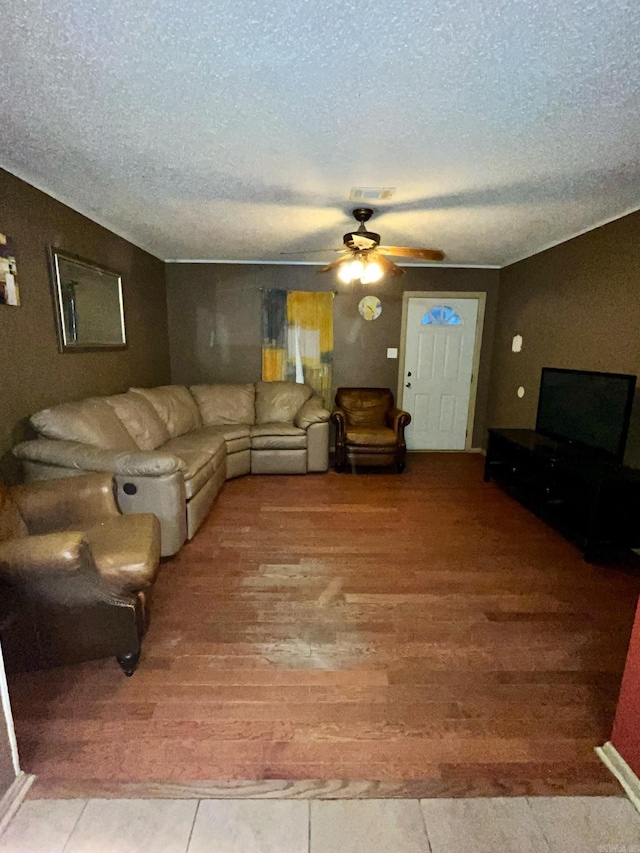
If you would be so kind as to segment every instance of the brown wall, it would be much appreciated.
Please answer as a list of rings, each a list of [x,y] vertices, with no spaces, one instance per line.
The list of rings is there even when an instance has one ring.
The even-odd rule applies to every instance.
[[[19,472],[8,450],[26,434],[25,418],[39,409],[59,402],[126,390],[131,385],[156,385],[170,380],[164,270],[164,263],[6,172],[0,170],[0,231],[12,239],[16,255],[21,307],[0,305],[0,336],[3,364],[0,394],[0,476],[10,483],[19,478]],[[54,245],[122,273],[128,348],[122,351],[60,354],[58,349],[48,271],[47,248]]]
[[[398,361],[386,359],[386,347],[400,347],[402,297],[403,291],[485,291],[487,295],[485,327],[479,375],[474,444],[479,447],[485,432],[489,377],[498,289],[498,270],[410,268],[402,278],[387,280],[375,287],[340,285],[332,274],[317,275],[318,267],[283,265],[167,264],[167,284],[172,380],[178,383],[211,382],[250,382],[258,380],[261,374],[261,288],[281,288],[291,290],[337,290],[334,309],[334,385],[379,386],[397,388]],[[382,300],[382,315],[371,323],[363,320],[357,310],[358,302],[365,293],[374,293]]]
[[[489,426],[530,428],[534,427],[541,368],[546,366],[640,374],[640,215],[639,211],[501,270],[500,277],[500,300],[494,345],[489,414]],[[516,333],[523,336],[522,353],[511,353],[511,340]],[[515,392],[521,384],[525,389],[525,396],[520,400]],[[630,439],[631,450],[635,453],[634,442]],[[634,440],[638,430],[632,428]]]

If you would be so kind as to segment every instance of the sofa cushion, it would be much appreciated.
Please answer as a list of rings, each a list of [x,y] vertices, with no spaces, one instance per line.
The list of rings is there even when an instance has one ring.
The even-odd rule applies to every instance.
[[[203,450],[187,449],[182,448],[179,456],[174,450],[173,453],[185,464],[185,470],[183,474],[185,482],[193,477],[203,468],[209,464],[212,458],[211,454]]]
[[[190,500],[209,481],[216,471],[226,461],[227,447],[223,436],[213,431],[211,427],[202,427],[197,430],[170,440],[162,449],[182,460],[186,467],[184,474],[186,498]]]
[[[175,438],[201,426],[202,422],[197,404],[185,386],[171,385],[149,389],[139,388],[129,389],[134,393],[143,395],[152,405],[167,429],[171,437]]]
[[[382,427],[375,429],[368,427],[353,427],[349,426],[346,430],[345,437],[345,441],[347,445],[358,446],[396,446],[398,439],[396,433],[393,429]]]
[[[217,431],[217,427],[201,427],[195,430],[171,440],[161,449],[169,448],[172,453],[178,455],[183,451],[203,451],[209,453],[212,457],[221,447],[225,448],[225,436]]]
[[[171,436],[154,408],[147,398],[140,393],[129,392],[104,398],[111,407],[140,450],[154,450],[169,440]]]
[[[272,423],[257,424],[251,428],[251,437],[272,436],[306,436],[306,431],[295,426],[291,423],[271,422]]]
[[[226,441],[227,453],[231,454],[250,449],[251,447],[251,440],[249,436],[241,438]]]
[[[255,424],[255,386],[251,384],[238,384],[234,385],[218,384],[216,385],[200,385],[190,386],[190,390],[197,403],[203,422],[208,425],[231,424]]]
[[[136,443],[120,421],[111,407],[102,398],[89,398],[78,402],[66,403],[38,412],[31,417],[30,421],[39,434],[47,438],[80,442],[105,450],[138,450]]]
[[[201,427],[197,432],[199,434],[209,434],[213,436],[220,436],[225,439],[228,453],[232,453],[242,450],[249,449],[251,445],[250,433],[251,427],[246,424],[221,424]]]
[[[183,461],[186,467],[184,474],[185,482],[191,478],[214,457],[222,447],[226,453],[226,445],[222,436],[212,436],[207,439],[197,438],[191,433],[172,439],[161,448],[162,451],[170,453]]]
[[[256,424],[262,424],[276,422],[292,423],[298,411],[302,406],[313,394],[313,390],[308,386],[303,384],[281,381],[256,383]]]
[[[307,446],[307,437],[305,432],[301,435],[270,435],[256,436],[251,439],[252,450],[304,450]]]
[[[267,423],[254,425],[251,429],[251,446],[253,450],[292,450],[305,449],[307,445],[307,438],[306,431],[297,427],[290,423]]]
[[[227,451],[224,445],[214,456],[210,458],[209,462],[194,473],[193,476],[185,480],[185,495],[187,500],[191,500],[214,476],[221,467],[226,465]]]
[[[218,425],[210,425],[201,427],[196,433],[202,435],[222,436],[227,442],[251,437],[250,436],[252,427],[247,424],[222,424]]]

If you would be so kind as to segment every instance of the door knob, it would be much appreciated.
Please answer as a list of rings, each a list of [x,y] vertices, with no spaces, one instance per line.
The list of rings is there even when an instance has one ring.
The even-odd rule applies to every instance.
[[[406,387],[408,388],[411,387],[411,382],[407,382],[405,386]]]

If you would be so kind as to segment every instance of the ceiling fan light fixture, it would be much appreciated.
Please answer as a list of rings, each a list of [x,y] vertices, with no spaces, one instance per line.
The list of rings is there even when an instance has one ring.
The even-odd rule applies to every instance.
[[[339,269],[337,275],[339,280],[345,284],[351,284],[353,280],[351,273],[351,263],[342,264]]]
[[[361,278],[364,271],[365,267],[362,261],[356,258],[355,260],[342,264],[338,272],[338,277],[344,284],[349,284]]]
[[[351,276],[352,280],[360,279],[365,269],[364,263],[361,260],[357,259],[351,263],[350,268]]]
[[[371,284],[380,280],[384,276],[384,271],[379,263],[373,261],[367,262],[357,258],[341,265],[337,274],[340,281],[346,284],[350,284],[358,280],[363,284]]]
[[[372,284],[378,282],[383,276],[383,271],[380,265],[375,262],[369,262],[360,277],[361,284]]]

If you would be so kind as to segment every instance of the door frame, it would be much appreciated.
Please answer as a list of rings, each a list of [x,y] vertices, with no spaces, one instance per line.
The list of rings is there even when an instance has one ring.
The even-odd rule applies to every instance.
[[[478,311],[476,323],[473,359],[465,443],[464,451],[471,451],[473,447],[473,431],[475,419],[479,366],[483,335],[486,301],[486,291],[404,291],[403,296],[400,347],[400,354],[398,372],[397,395],[398,406],[402,407],[403,401],[408,307],[410,299],[415,298],[452,299],[476,299],[478,303]],[[427,450],[415,452],[437,452]],[[459,451],[437,451],[441,452],[461,452]]]

